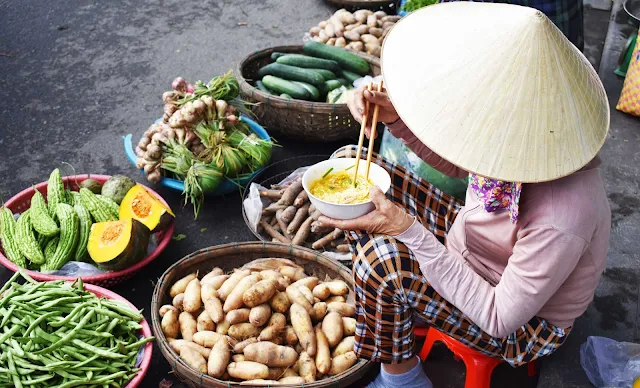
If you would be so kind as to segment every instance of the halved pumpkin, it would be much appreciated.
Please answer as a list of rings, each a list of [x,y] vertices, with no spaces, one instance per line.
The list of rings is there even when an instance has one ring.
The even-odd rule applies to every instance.
[[[154,233],[163,230],[175,216],[172,211],[141,185],[136,185],[127,192],[120,206],[119,217],[121,220],[131,218],[138,220],[144,224]]]
[[[100,266],[107,270],[117,271],[130,267],[143,259],[146,255],[151,234],[149,229],[142,223],[136,220],[130,218],[116,221],[96,223],[92,225],[89,237],[87,249],[92,260]]]

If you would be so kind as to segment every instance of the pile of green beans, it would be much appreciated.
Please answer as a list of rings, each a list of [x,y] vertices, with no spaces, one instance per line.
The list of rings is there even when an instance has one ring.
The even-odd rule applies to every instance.
[[[123,387],[140,371],[135,366],[140,348],[155,337],[139,338],[137,334],[142,327],[139,323],[144,317],[123,303],[98,297],[94,294],[85,290],[80,279],[72,284],[61,281],[49,282],[37,282],[21,271],[16,273],[0,290],[0,387],[30,388],[35,387]],[[23,284],[17,282],[21,276],[26,280]]]

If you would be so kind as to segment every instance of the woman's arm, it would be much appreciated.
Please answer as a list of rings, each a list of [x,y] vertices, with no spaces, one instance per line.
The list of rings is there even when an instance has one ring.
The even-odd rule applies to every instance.
[[[417,221],[410,228],[396,237],[400,241],[406,244],[419,261],[422,273],[433,288],[447,300],[457,307],[484,331],[495,337],[504,337],[512,333],[532,319],[555,293],[572,272],[587,246],[587,242],[581,238],[549,226],[542,226],[525,232],[518,240],[500,281],[495,287],[491,285],[469,267],[454,253],[449,251],[429,232]]]
[[[387,124],[391,134],[400,139],[415,153],[424,161],[435,169],[446,175],[456,178],[466,178],[469,174],[468,172],[456,166],[442,158],[421,142],[399,118],[395,123]]]

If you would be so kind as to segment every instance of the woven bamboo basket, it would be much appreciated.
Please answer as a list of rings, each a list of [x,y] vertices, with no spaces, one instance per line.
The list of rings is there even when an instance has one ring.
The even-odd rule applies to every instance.
[[[352,117],[346,104],[335,104],[297,100],[290,100],[262,92],[251,84],[255,81],[256,74],[261,67],[271,63],[270,57],[273,52],[294,53],[303,53],[303,47],[299,46],[279,46],[255,52],[242,60],[236,71],[242,97],[246,100],[257,104],[252,108],[258,120],[271,133],[281,136],[309,142],[326,142],[342,140],[351,138],[356,139],[359,133],[360,125]],[[370,62],[373,75],[379,75],[381,71],[379,58],[363,53],[355,53]]]
[[[152,327],[161,351],[177,375],[190,387],[215,387],[226,388],[236,386],[247,387],[238,383],[217,379],[201,373],[188,366],[169,345],[161,328],[161,319],[158,312],[160,307],[165,304],[171,304],[169,293],[170,286],[181,278],[192,272],[199,271],[202,275],[217,266],[226,271],[230,271],[258,258],[275,257],[289,259],[304,268],[306,273],[322,278],[327,275],[333,278],[340,278],[353,287],[353,278],[349,268],[310,249],[278,243],[264,242],[246,242],[220,245],[199,250],[183,258],[168,268],[159,280],[154,290],[151,306]],[[368,361],[361,359],[353,366],[342,374],[304,385],[309,388],[347,387],[362,378],[372,364]],[[354,303],[352,292],[346,302]],[[291,386],[295,385],[279,384],[278,386]]]
[[[347,10],[368,9],[380,9],[386,11],[395,7],[397,1],[391,0],[328,0],[329,3],[346,8]]]

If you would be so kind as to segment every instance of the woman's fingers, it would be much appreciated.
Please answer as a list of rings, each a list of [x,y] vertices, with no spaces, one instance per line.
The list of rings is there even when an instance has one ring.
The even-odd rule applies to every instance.
[[[374,216],[373,212],[358,218],[349,220],[344,220],[332,219],[325,216],[321,216],[318,221],[325,225],[347,231],[360,230],[368,230],[372,223]]]
[[[365,90],[362,93],[365,98],[371,103],[379,105],[383,107],[393,107],[393,106],[388,96],[385,92],[381,92]]]

